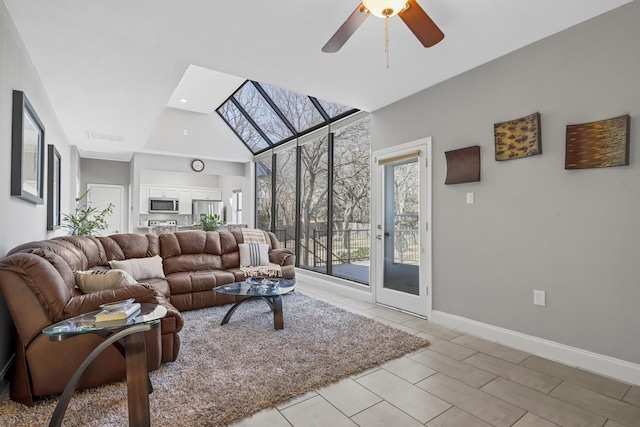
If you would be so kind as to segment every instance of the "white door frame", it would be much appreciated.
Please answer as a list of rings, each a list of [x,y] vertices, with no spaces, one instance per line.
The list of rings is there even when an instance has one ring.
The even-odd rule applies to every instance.
[[[432,172],[430,167],[432,154],[432,137],[428,137],[373,152],[371,159],[372,183],[372,207],[371,240],[370,245],[372,249],[371,288],[375,302],[386,305],[391,305],[396,308],[430,318],[432,309],[432,242],[431,227],[432,205]],[[419,214],[420,232],[420,271],[419,275],[420,289],[420,296],[411,295],[383,288],[383,269],[384,259],[383,242],[375,238],[378,233],[377,224],[383,224],[384,214],[384,175],[383,166],[378,166],[378,160],[399,156],[420,150],[419,161],[421,174],[420,179],[420,210]],[[388,304],[388,296],[392,296],[392,300],[399,302]]]

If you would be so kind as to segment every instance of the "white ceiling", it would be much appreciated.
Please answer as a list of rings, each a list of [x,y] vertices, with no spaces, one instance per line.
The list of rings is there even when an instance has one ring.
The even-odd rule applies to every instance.
[[[324,54],[320,49],[358,5],[358,0],[281,0],[259,1],[215,0],[4,0],[39,74],[71,145],[77,145],[84,157],[128,160],[133,152],[148,152],[246,162],[253,157],[213,111],[246,79],[260,81],[371,112],[526,45],[622,5],[632,0],[417,0],[445,34],[443,42],[426,50],[398,17],[390,19],[390,69],[385,68],[384,21],[371,15],[337,54]]]

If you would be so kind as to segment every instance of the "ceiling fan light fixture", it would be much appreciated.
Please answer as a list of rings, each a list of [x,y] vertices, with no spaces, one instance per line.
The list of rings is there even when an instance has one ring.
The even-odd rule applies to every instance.
[[[408,1],[406,0],[363,0],[362,2],[369,12],[378,17],[383,18],[387,18],[396,15],[406,8]]]

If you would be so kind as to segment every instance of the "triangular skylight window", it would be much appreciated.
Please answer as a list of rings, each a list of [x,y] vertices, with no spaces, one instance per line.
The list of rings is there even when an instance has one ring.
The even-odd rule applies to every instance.
[[[308,96],[277,87],[252,81],[247,81],[216,110],[220,116],[231,128],[254,155],[298,137],[358,111],[353,108]]]

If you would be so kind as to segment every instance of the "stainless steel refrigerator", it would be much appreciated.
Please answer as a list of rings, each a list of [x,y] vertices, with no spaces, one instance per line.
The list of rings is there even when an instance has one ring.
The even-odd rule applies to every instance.
[[[200,221],[200,215],[205,214],[209,215],[218,214],[224,221],[224,205],[222,201],[204,200],[194,201],[192,205],[192,215],[193,223],[196,223]]]

